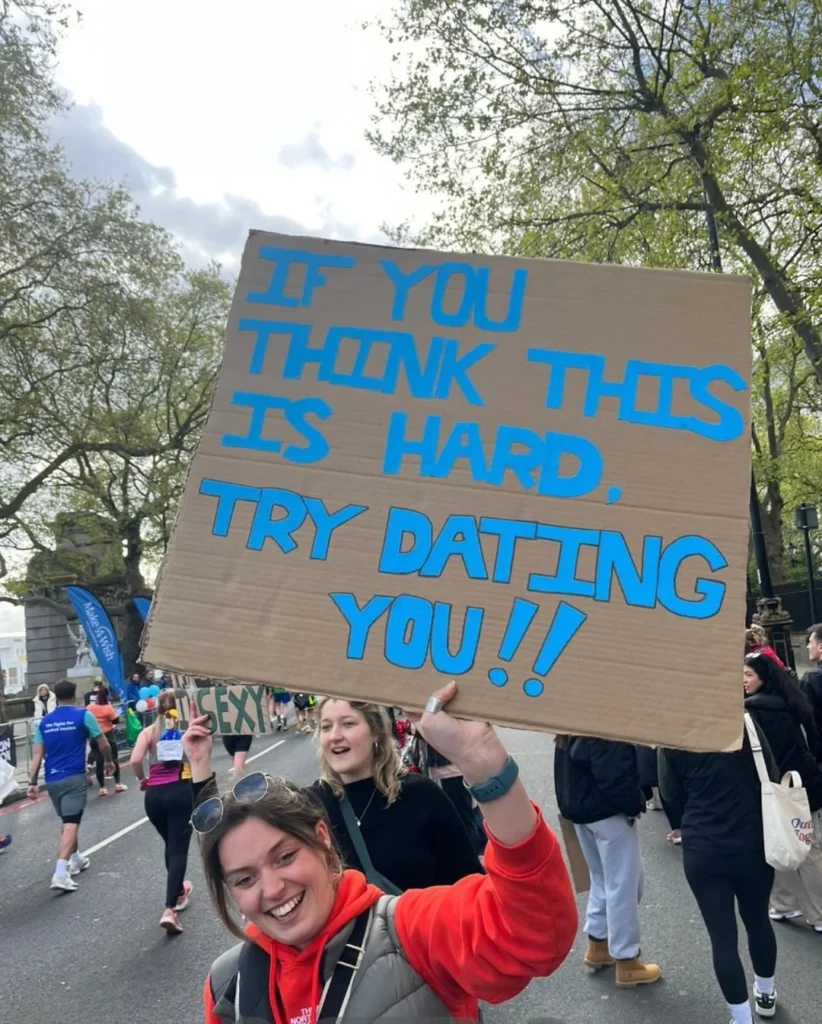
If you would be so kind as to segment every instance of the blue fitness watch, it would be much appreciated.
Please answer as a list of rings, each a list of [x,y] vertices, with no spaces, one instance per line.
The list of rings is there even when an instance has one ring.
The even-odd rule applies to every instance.
[[[484,783],[470,785],[464,780],[464,784],[476,801],[481,804],[493,801],[503,796],[511,789],[519,774],[519,766],[509,755],[506,761],[498,773]]]

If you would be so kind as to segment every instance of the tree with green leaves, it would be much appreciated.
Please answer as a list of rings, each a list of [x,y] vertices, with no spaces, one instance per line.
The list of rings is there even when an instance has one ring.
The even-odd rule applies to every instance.
[[[0,320],[0,543],[29,499],[50,480],[54,473],[78,454],[117,450],[124,442],[97,421],[93,386],[102,387],[99,369],[109,354],[97,328],[111,313],[144,290],[156,288],[183,268],[167,233],[155,225],[141,222],[126,190],[71,179],[61,150],[49,142],[46,121],[63,107],[50,73],[55,44],[54,19],[65,11],[61,3],[6,3],[0,6]],[[83,405],[75,400],[81,392],[89,397]]]
[[[136,308],[123,308],[119,322],[111,316],[100,329],[109,343],[109,375],[104,389],[97,396],[97,425],[111,437],[120,437],[122,444],[110,451],[82,451],[57,470],[46,493],[84,525],[93,545],[121,552],[117,570],[123,577],[126,596],[134,597],[147,590],[146,569],[156,570],[167,548],[188,468],[209,411],[221,359],[223,334],[231,297],[230,289],[215,266],[170,280],[156,294],[143,297]],[[142,621],[130,608],[122,641],[123,655],[131,665],[137,660]],[[41,542],[50,530],[50,520],[26,523],[26,537]]]
[[[210,407],[231,293],[217,266],[187,272],[169,233],[141,219],[126,189],[72,178],[61,149],[48,140],[48,120],[64,108],[52,76],[57,31],[68,10],[59,2],[0,3],[0,415],[0,577],[6,589],[0,600],[20,600],[40,570],[65,564],[65,551],[54,557],[54,525],[69,519],[82,525],[91,544],[107,551],[106,568],[125,581],[125,592],[131,597],[146,588],[145,573],[156,565],[168,540],[189,461]],[[140,629],[136,616],[129,616],[124,646],[127,661],[135,661]],[[25,561],[36,552],[28,580],[24,578]]]

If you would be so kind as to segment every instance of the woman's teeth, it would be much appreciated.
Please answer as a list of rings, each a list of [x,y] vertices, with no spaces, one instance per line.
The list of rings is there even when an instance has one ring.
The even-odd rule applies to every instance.
[[[285,903],[267,912],[267,913],[277,919],[283,918],[293,911],[302,901],[305,895],[305,890],[302,893]]]

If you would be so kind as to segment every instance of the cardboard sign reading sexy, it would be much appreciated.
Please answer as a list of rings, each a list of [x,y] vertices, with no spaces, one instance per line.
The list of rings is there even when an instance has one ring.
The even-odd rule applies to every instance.
[[[185,673],[260,683],[283,680],[295,688],[419,710],[432,691],[454,677],[459,682],[457,712],[509,725],[706,749],[731,748],[741,738],[740,633],[744,618],[749,486],[750,287],[747,279],[727,276],[396,249],[252,232],[248,241],[228,326],[223,366],[211,414],[194,460],[146,631],[143,660]]]
[[[222,735],[247,735],[272,731],[268,711],[265,687],[251,686],[216,685],[205,688],[190,687],[174,690],[179,716],[179,728],[184,731],[192,717],[208,715],[212,732]]]

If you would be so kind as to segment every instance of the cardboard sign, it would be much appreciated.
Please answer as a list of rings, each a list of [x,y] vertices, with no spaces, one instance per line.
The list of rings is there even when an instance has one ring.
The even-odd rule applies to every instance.
[[[195,457],[145,633],[144,661],[180,672],[260,683],[285,680],[292,688],[419,709],[433,690],[451,678],[459,680],[458,712],[514,726],[706,749],[732,748],[741,738],[740,631],[744,621],[749,489],[750,286],[747,279],[728,276],[404,250],[253,233],[248,240],[228,327],[223,366],[210,418]]]
[[[222,735],[247,735],[272,731],[268,713],[266,692],[263,686],[216,685],[208,688],[189,687],[175,690],[181,732],[186,729],[191,718],[206,715],[210,718],[212,732]]]
[[[590,874],[574,824],[560,814],[558,820],[565,850],[570,873],[576,894],[580,894],[590,890]]]

